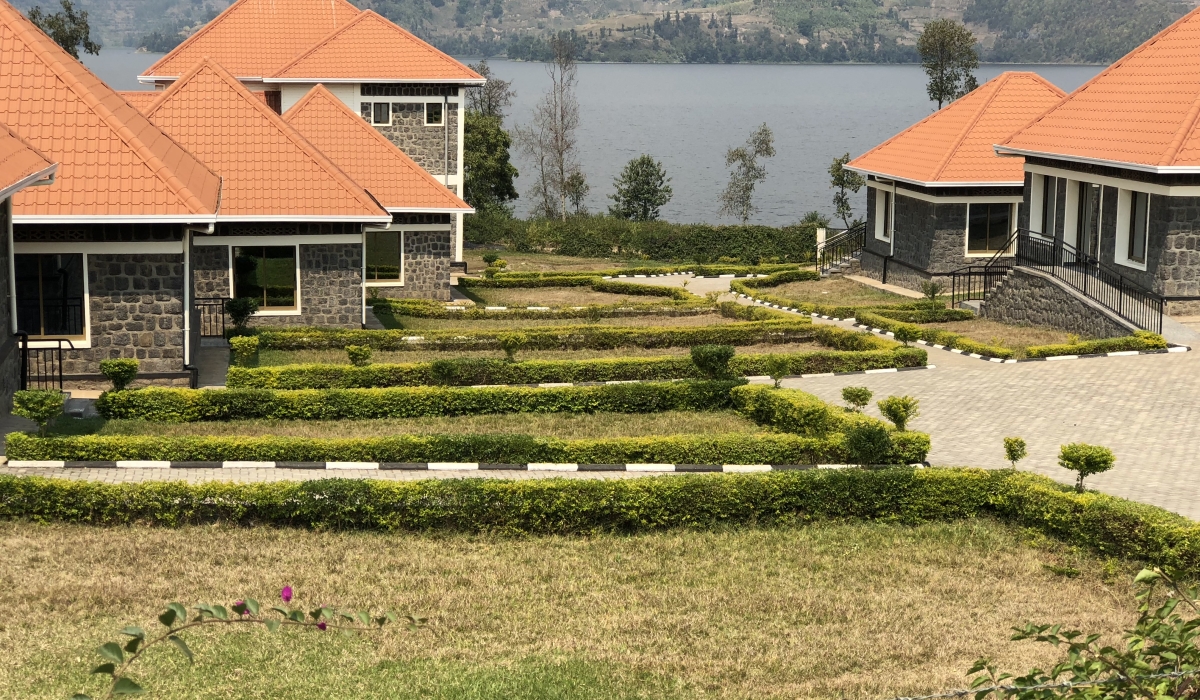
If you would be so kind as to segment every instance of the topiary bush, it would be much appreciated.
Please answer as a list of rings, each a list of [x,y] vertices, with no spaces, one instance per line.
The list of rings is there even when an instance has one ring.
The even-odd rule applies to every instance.
[[[1084,480],[1086,476],[1105,472],[1113,468],[1115,464],[1115,456],[1110,448],[1082,443],[1071,443],[1060,447],[1059,466],[1077,472],[1076,492],[1084,493]]]
[[[60,391],[27,390],[14,392],[13,400],[13,413],[33,421],[38,425],[39,433],[44,437],[49,423],[62,414],[66,396]]]
[[[229,341],[237,365],[241,367],[248,367],[255,361],[260,347],[260,338],[257,336],[233,336]]]
[[[125,359],[112,359],[102,360],[99,364],[99,368],[102,374],[112,382],[114,392],[123,390],[136,379],[139,369],[139,362],[135,359],[127,358]]]
[[[1016,468],[1017,463],[1027,456],[1027,446],[1025,441],[1019,437],[1004,437],[1003,443],[1007,460],[1011,462],[1012,468]]]
[[[871,400],[873,393],[867,387],[844,387],[841,393],[843,399],[847,404],[850,410],[861,413]]]
[[[236,328],[241,329],[246,329],[249,320],[259,309],[259,304],[257,300],[249,297],[243,297],[226,300],[225,304],[225,310],[229,315]]]
[[[875,421],[863,421],[852,425],[845,433],[845,445],[851,462],[867,467],[887,463],[889,457],[892,453],[892,445],[890,433],[883,424]]]
[[[694,346],[690,349],[690,353],[692,361],[702,374],[709,379],[723,379],[731,376],[729,365],[735,354],[734,346],[718,344],[705,344]]]
[[[893,423],[898,431],[905,431],[909,421],[919,417],[919,400],[910,396],[891,396],[877,404],[881,414]]]
[[[523,349],[529,342],[529,338],[526,334],[519,332],[512,332],[510,333],[503,333],[497,336],[497,340],[500,348],[505,352],[508,362],[516,362],[516,353]]]
[[[373,351],[369,345],[348,345],[345,349],[347,352],[350,363],[356,367],[365,367],[370,365]]]

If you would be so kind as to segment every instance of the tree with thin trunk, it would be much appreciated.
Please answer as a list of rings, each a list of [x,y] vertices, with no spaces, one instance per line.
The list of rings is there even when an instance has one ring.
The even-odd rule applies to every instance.
[[[530,197],[535,203],[535,213],[545,217],[566,219],[569,210],[568,205],[572,189],[580,180],[571,177],[581,174],[577,159],[578,154],[577,133],[580,117],[575,91],[577,80],[577,66],[575,60],[575,45],[569,34],[563,33],[551,39],[553,59],[546,67],[552,85],[536,107],[531,124],[518,127],[515,131],[520,148],[532,162],[534,180]]]
[[[945,103],[958,99],[975,89],[979,85],[972,71],[980,66],[975,37],[965,25],[950,19],[929,21],[918,40],[917,49],[922,61],[922,67],[928,76],[927,91],[930,99],[937,102],[939,111]]]
[[[74,58],[79,59],[78,49],[81,45],[88,54],[99,55],[101,45],[91,40],[87,11],[76,12],[72,0],[61,0],[62,11],[51,15],[45,14],[40,6],[33,6],[28,13],[29,20],[56,42]]]
[[[753,204],[753,194],[757,184],[765,180],[767,173],[765,166],[758,162],[758,158],[769,158],[775,155],[773,144],[773,131],[764,123],[754,131],[743,146],[729,149],[726,154],[726,166],[731,167],[730,180],[721,197],[720,215],[739,218],[744,226],[756,209]]]
[[[846,169],[845,166],[851,159],[848,152],[843,156],[834,159],[829,169],[829,173],[831,177],[831,187],[836,190],[834,196],[835,216],[842,219],[846,228],[850,228],[849,218],[852,214],[849,192],[857,193],[865,184],[865,179],[859,174],[851,170]]]
[[[494,76],[486,59],[477,64],[470,64],[469,67],[484,78],[487,82],[481,86],[467,88],[467,111],[477,113],[483,116],[503,118],[505,108],[511,106],[512,100],[516,95],[515,91],[511,89],[511,81],[504,81]]]

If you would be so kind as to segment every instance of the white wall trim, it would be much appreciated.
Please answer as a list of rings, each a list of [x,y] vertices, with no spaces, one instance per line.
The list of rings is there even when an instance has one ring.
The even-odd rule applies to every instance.
[[[197,246],[234,245],[240,246],[261,245],[310,245],[348,243],[362,243],[362,238],[360,234],[336,234],[322,235],[273,235],[251,236],[225,236],[213,235],[194,237],[193,244]]]
[[[1136,190],[1162,196],[1181,197],[1195,197],[1200,196],[1200,186],[1170,186],[1127,179],[1093,174],[1027,163],[1025,167],[1027,172],[1057,177],[1075,181],[1085,181],[1116,188]]]
[[[846,166],[847,169],[863,175],[868,175],[885,180],[892,180],[929,188],[950,187],[1016,187],[1023,186],[1023,181],[924,181],[896,176],[892,174],[865,169],[858,167]]]
[[[183,254],[183,242],[15,242],[14,253],[21,254],[64,254],[68,253],[101,254],[172,254],[179,255]]]
[[[108,224],[131,223],[169,223],[204,224],[215,223],[217,219],[214,215],[114,215],[110,216],[102,215],[13,215],[13,224],[72,224],[89,223]],[[295,217],[288,220],[296,221]]]
[[[1147,262],[1138,262],[1128,258],[1129,245],[1132,232],[1130,225],[1131,221],[1130,209],[1132,204],[1132,198],[1133,190],[1122,189],[1118,191],[1116,231],[1114,246],[1114,262],[1119,265],[1142,271],[1147,271]],[[1146,240],[1145,244],[1144,255],[1149,258],[1149,218],[1150,212],[1149,201],[1147,201]],[[1154,196],[1141,191],[1149,197]]]
[[[322,78],[312,77],[288,78],[268,77],[264,78],[248,77],[239,77],[239,81],[261,81],[268,84],[308,83],[312,84],[327,83],[407,84],[436,84],[453,85],[461,87],[469,85],[474,86],[486,84],[486,79],[468,79],[464,78],[446,79],[412,79],[380,78]],[[139,76],[139,80],[143,79],[152,80],[153,76]],[[161,79],[172,79],[170,78],[157,78]]]
[[[233,246],[256,247],[293,247],[295,264],[295,309],[284,308],[278,309],[263,309],[256,312],[253,316],[298,316],[302,314],[302,294],[300,268],[301,263],[299,243],[293,241],[281,242],[263,242],[261,239],[270,238],[287,238],[279,236],[265,236],[261,237],[247,237],[260,239],[260,240],[247,243],[227,243],[228,247],[227,252],[230,298],[235,298],[234,255],[232,251]],[[225,237],[230,239],[243,237]]]
[[[987,203],[1023,203],[1023,195],[948,196],[938,196],[907,189],[899,185],[891,186],[875,181],[868,181],[867,187],[893,191],[897,194],[919,200],[938,204]]]
[[[994,145],[993,150],[1000,156],[1010,155],[1039,157],[1049,159],[1107,166],[1156,174],[1200,174],[1200,167],[1194,166],[1157,166],[1099,158],[1034,151],[999,145]]]
[[[92,337],[90,323],[90,291],[88,262],[88,254],[82,250],[59,248],[55,250],[41,251],[26,251],[17,249],[22,243],[16,243],[11,257],[15,261],[15,254],[81,254],[83,291],[82,310],[82,324],[83,334],[82,338],[67,336],[36,336],[31,333],[29,337],[29,346],[36,348],[49,348],[59,346],[56,339],[60,337],[65,340],[70,340],[75,349],[87,349],[92,347]],[[12,311],[14,331],[17,325],[15,282],[15,273],[12,299],[13,307]]]

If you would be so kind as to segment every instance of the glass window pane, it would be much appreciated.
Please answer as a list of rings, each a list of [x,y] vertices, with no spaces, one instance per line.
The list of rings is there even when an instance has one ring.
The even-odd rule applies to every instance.
[[[968,231],[968,253],[987,253],[989,213],[989,207],[985,204],[970,204],[969,208]]]
[[[1011,206],[1006,204],[989,204],[989,234],[987,251],[992,252],[1000,251],[1008,240],[1010,233],[1010,218]]]
[[[84,287],[83,254],[28,254],[15,256],[18,329],[34,336],[80,337],[84,335],[83,321]]]
[[[390,123],[390,103],[374,103],[374,122],[380,124],[385,124]]]
[[[259,247],[234,247],[234,296],[239,297],[249,297],[257,300],[261,308],[292,309],[296,308],[296,265],[295,248],[291,246]]]
[[[1145,263],[1147,228],[1148,193],[1138,192],[1133,192],[1131,199],[1130,244],[1129,259],[1140,263]]]
[[[442,124],[442,109],[443,105],[439,103],[426,103],[426,124]]]
[[[1050,176],[1043,176],[1043,193],[1042,226],[1041,233],[1048,236],[1053,235],[1054,229],[1054,213],[1056,209],[1057,183],[1057,179]]]
[[[366,249],[367,280],[395,280],[400,278],[400,232],[381,232],[367,232]]]

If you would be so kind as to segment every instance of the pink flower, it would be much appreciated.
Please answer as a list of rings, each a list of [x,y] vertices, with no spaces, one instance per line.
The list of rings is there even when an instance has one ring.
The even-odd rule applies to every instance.
[[[239,600],[234,603],[234,608],[243,607],[241,615],[245,616],[250,615],[249,610],[244,608],[244,600]]]
[[[316,626],[319,630],[324,631],[328,628],[326,622],[322,620],[322,621],[318,622]]]
[[[281,591],[281,598],[283,602],[288,603],[292,600],[293,596],[293,590],[291,586],[285,586]]]

